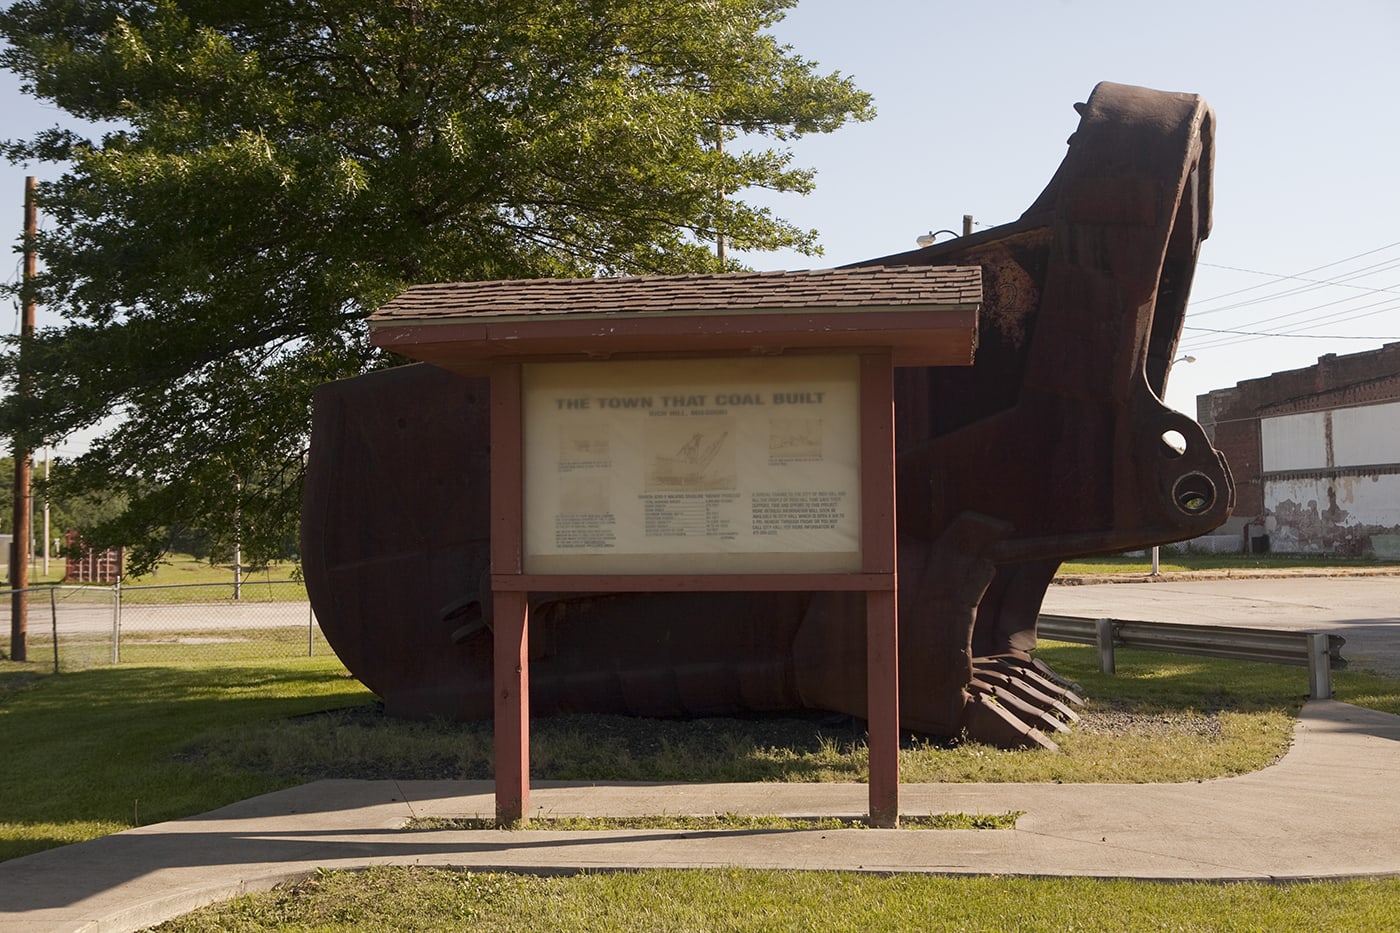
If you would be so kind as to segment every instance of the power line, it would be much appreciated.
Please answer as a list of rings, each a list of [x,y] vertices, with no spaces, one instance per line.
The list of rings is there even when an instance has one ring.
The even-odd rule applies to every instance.
[[[1387,299],[1371,303],[1314,316],[1294,324],[1314,325],[1330,321],[1348,320],[1371,316],[1400,306],[1396,301]],[[1240,328],[1254,328],[1262,325],[1297,317],[1352,302],[1363,296],[1350,296],[1339,299],[1242,323],[1236,326]]]
[[[1186,325],[1182,329],[1219,334],[1238,335],[1257,337],[1285,337],[1318,339],[1389,341],[1400,340],[1398,336],[1370,336],[1321,334],[1294,332],[1264,332],[1209,328]],[[1223,343],[1217,346],[1231,345]]]
[[[1377,288],[1353,284],[1345,279],[1361,277],[1359,273],[1352,273],[1344,278],[1328,279],[1314,279],[1296,275],[1279,275],[1238,267],[1202,262],[1198,262],[1198,266],[1207,266],[1212,268],[1258,275],[1267,275],[1279,280],[1286,279],[1300,281],[1319,286],[1337,286],[1350,288],[1362,291],[1400,294],[1400,290],[1393,288]],[[1268,282],[1205,299],[1200,299],[1200,303],[1206,303],[1265,286],[1270,283]],[[1392,262],[1377,264],[1392,267],[1400,260]],[[1268,299],[1253,299],[1250,303]]]
[[[1400,247],[1400,241],[1382,246],[1305,270],[1295,274],[1285,274],[1271,273],[1237,267],[1219,265],[1198,261],[1198,265],[1271,277],[1275,281],[1291,279],[1300,279],[1304,281],[1317,281],[1303,278],[1312,273],[1394,248]],[[1195,301],[1194,304],[1203,304],[1266,287],[1272,283],[1266,282]]]
[[[1183,330],[1196,331],[1204,334],[1231,335],[1212,338],[1208,336],[1186,337],[1181,348],[1196,351],[1237,345],[1269,337],[1303,337],[1348,339],[1393,340],[1400,338],[1394,337],[1374,337],[1355,335],[1335,335],[1310,332],[1308,328],[1315,328],[1320,325],[1344,323],[1395,311],[1400,305],[1390,304],[1378,309],[1356,313],[1350,312],[1322,316],[1298,323],[1287,329],[1266,330],[1250,329],[1257,325],[1245,324],[1235,328],[1208,328],[1195,325],[1183,325]]]
[[[1334,339],[1339,340],[1358,340],[1378,342],[1389,342],[1400,338],[1391,336],[1350,335],[1327,334],[1303,331],[1280,332],[1213,329],[1197,337],[1188,338],[1182,342],[1181,349],[1195,353],[1238,346],[1260,340],[1272,338],[1298,338],[1320,340]]]
[[[1292,316],[1283,315],[1276,318],[1241,325],[1235,328],[1209,328],[1196,325],[1183,325],[1183,329],[1223,335],[1239,335],[1214,338],[1204,337],[1197,340],[1188,338],[1189,348],[1195,350],[1213,349],[1245,343],[1266,337],[1311,337],[1317,339],[1353,339],[1386,341],[1400,339],[1396,337],[1378,337],[1355,335],[1334,335],[1309,333],[1308,329],[1324,324],[1332,324],[1356,321],[1400,310],[1400,303],[1388,302],[1376,308],[1374,304],[1315,317],[1290,325],[1286,329],[1266,330],[1253,330],[1247,329],[1272,320]]]
[[[1392,286],[1381,288],[1355,285],[1350,282],[1354,279],[1364,278],[1400,268],[1400,259],[1393,259],[1370,265],[1330,280],[1304,280],[1313,284],[1301,285],[1216,308],[1195,311],[1199,315],[1213,314],[1280,300],[1314,292],[1332,286],[1351,288],[1366,293],[1379,293],[1400,295],[1400,291]]]
[[[1192,318],[1246,308],[1267,303],[1286,306],[1288,300],[1330,287],[1350,289],[1352,294],[1299,308],[1269,315],[1230,327],[1211,328],[1187,324],[1182,329],[1198,334],[1182,341],[1193,351],[1223,348],[1274,337],[1287,337],[1308,339],[1388,341],[1400,338],[1380,336],[1322,333],[1314,332],[1319,326],[1355,321],[1400,309],[1400,304],[1389,297],[1400,295],[1400,285],[1390,284],[1380,287],[1356,284],[1356,281],[1400,268],[1400,258],[1387,258],[1325,278],[1314,278],[1311,274],[1400,248],[1400,242],[1394,242],[1291,274],[1269,273],[1240,267],[1200,263],[1206,266],[1268,277],[1269,281],[1190,302]],[[1200,305],[1224,300],[1288,281],[1301,283],[1217,307],[1201,309]],[[1359,305],[1357,301],[1370,296],[1384,296],[1379,300]]]

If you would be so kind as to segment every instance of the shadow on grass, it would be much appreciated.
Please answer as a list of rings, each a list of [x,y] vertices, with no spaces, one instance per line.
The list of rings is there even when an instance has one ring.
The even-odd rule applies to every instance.
[[[539,718],[531,722],[531,777],[537,780],[683,781],[687,782],[865,780],[865,721],[842,715],[795,713],[781,716],[728,717],[670,720],[597,714]],[[410,722],[386,717],[376,704],[251,726],[222,735],[189,751],[195,760],[304,780],[324,778],[490,780],[493,775],[493,730],[490,722]]]
[[[1287,746],[1287,720],[1296,715],[1305,697],[1308,681],[1304,669],[1140,652],[1121,652],[1118,676],[1099,675],[1092,647],[1051,645],[1039,652],[1052,666],[1084,686],[1090,713],[1109,712],[1110,735],[1074,735],[1068,754],[1041,762],[1042,755],[903,736],[908,780],[1091,780],[1097,772],[1093,761],[1166,752],[1179,758],[1217,758],[1222,716],[1236,713],[1265,715],[1274,737],[1241,759],[1220,758],[1179,774],[1170,771],[1152,779],[1179,780],[1236,773],[1266,764]],[[582,715],[534,719],[531,725],[531,777],[538,780],[656,781],[661,782],[866,781],[868,761],[864,720],[819,712],[779,715],[661,720],[612,715]],[[189,760],[208,767],[242,770],[299,781],[322,778],[488,780],[494,775],[491,723],[407,722],[385,717],[377,707],[368,705],[290,720],[257,723],[223,733],[188,749]],[[1109,772],[1099,780],[1133,780],[1134,766],[1123,773]]]
[[[178,759],[178,749],[239,726],[363,702],[370,695],[329,660],[312,663],[150,668],[119,667],[43,676],[16,669],[0,671],[0,746],[6,749],[6,765],[0,772],[0,798],[5,804],[6,839],[22,839],[24,826],[62,825],[98,822],[122,827],[176,818],[287,785],[288,780],[226,767],[203,767]]]

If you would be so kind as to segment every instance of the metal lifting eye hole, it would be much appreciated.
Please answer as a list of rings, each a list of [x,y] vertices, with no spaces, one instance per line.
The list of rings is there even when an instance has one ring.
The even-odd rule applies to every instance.
[[[1190,473],[1178,479],[1173,489],[1173,500],[1179,509],[1189,515],[1198,515],[1208,511],[1213,505],[1216,499],[1216,492],[1214,484],[1209,478],[1200,473]]]
[[[1187,447],[1186,439],[1181,432],[1174,430],[1168,430],[1163,433],[1160,438],[1162,442],[1162,452],[1164,456],[1173,459],[1181,457],[1185,454]]]

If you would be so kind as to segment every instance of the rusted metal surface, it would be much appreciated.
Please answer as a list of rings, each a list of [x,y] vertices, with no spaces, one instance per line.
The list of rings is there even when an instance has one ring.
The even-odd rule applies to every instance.
[[[1195,422],[1161,404],[1200,243],[1209,231],[1213,114],[1198,97],[1104,84],[1091,94],[1065,160],[1042,195],[1018,221],[964,238],[861,265],[981,266],[985,291],[976,361],[970,368],[899,369],[896,375],[901,723],[906,730],[1002,744],[1055,747],[1049,735],[1074,719],[1074,698],[1028,656],[1044,591],[1062,560],[1196,537],[1228,518],[1234,493],[1227,467]],[[489,555],[488,404],[486,382],[414,365],[325,386],[318,392],[303,519],[307,587],[324,632],[348,667],[399,716],[485,718],[492,713],[492,610],[485,578]],[[532,596],[528,641],[533,715],[592,711],[671,716],[812,708],[866,715],[864,595],[856,593],[657,594]]]

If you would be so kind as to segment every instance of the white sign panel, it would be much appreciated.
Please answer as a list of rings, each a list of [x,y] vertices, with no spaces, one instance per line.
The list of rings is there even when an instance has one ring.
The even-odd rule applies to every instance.
[[[523,367],[525,572],[533,573],[787,573],[860,571],[859,366],[856,356],[838,356],[531,364]]]
[[[1332,412],[1335,460],[1336,466],[1371,466],[1400,464],[1400,402],[1341,409]]]
[[[1324,411],[1261,418],[1262,467],[1264,472],[1278,472],[1326,468],[1329,464]]]

